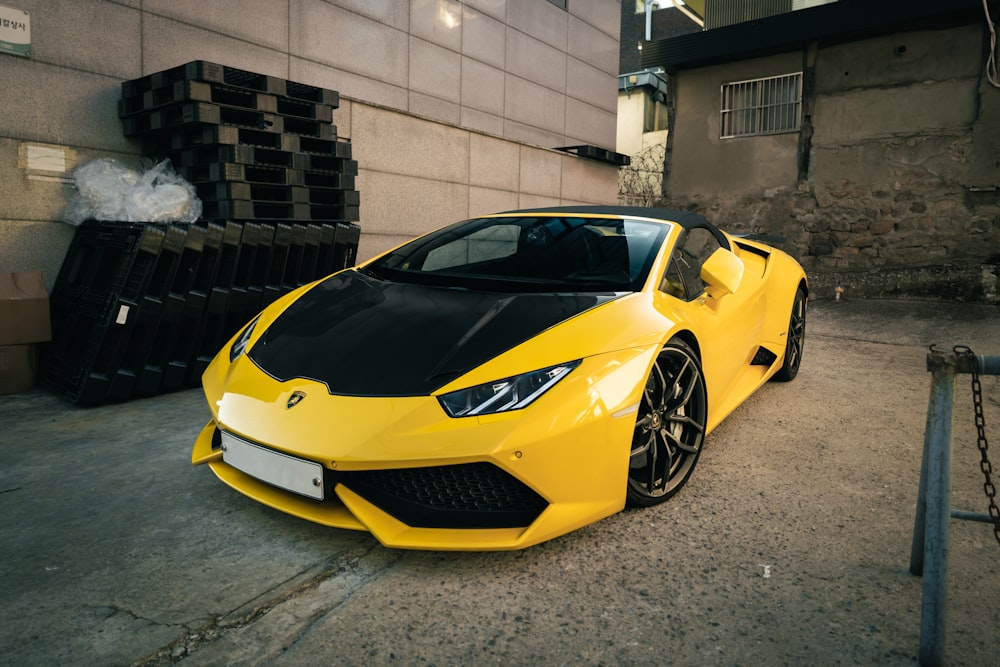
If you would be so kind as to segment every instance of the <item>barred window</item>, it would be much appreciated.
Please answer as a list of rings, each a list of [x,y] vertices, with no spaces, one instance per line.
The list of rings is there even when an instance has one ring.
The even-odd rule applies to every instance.
[[[800,127],[802,88],[802,74],[801,72],[778,76],[734,82],[724,83],[721,90],[721,138],[764,135],[799,131]]]

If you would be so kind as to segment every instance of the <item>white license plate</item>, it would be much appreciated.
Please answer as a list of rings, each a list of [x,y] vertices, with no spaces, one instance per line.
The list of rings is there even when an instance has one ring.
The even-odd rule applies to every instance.
[[[224,462],[255,478],[281,488],[309,497],[322,500],[325,495],[323,477],[323,468],[320,464],[291,456],[256,445],[223,431],[221,435]]]

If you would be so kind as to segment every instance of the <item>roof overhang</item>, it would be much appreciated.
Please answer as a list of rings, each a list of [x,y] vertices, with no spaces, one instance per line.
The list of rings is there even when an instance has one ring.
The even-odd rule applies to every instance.
[[[618,75],[618,91],[629,94],[634,90],[641,88],[645,88],[649,89],[651,97],[655,99],[665,99],[668,91],[666,74],[661,70],[646,70]]]
[[[983,19],[983,0],[881,0],[875,3],[868,0],[841,0],[832,3],[705,31],[648,42],[641,51],[641,65],[646,68],[662,67],[668,71],[716,64],[796,50],[811,42],[836,43],[914,29],[940,28],[971,23]]]

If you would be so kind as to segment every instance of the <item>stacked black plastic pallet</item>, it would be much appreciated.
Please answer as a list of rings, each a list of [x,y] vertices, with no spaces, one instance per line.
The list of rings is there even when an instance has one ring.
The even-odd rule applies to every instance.
[[[90,405],[129,400],[198,385],[208,363],[234,333],[264,307],[292,289],[354,264],[360,232],[358,221],[359,196],[353,185],[357,169],[349,142],[338,140],[331,116],[340,96],[332,91],[198,61],[125,83],[119,110],[128,136],[142,137],[145,155],[158,160],[169,157],[176,171],[195,186],[204,205],[203,219],[191,225],[88,220],[78,227],[50,296],[54,339],[44,351],[41,384],[75,402]]]
[[[90,405],[123,401],[197,386],[206,367],[225,342],[261,309],[296,287],[354,264],[359,232],[357,225],[334,222],[296,226],[234,221],[201,222],[191,225],[85,221],[77,230],[50,297],[54,336],[45,354],[41,384],[73,401]]]
[[[249,219],[300,223],[331,220],[358,221],[360,199],[354,183],[358,170],[348,141],[339,141],[331,113],[339,104],[338,92],[201,61],[194,62],[123,83],[119,111],[126,136],[141,138],[146,156],[169,159],[177,172],[195,186],[202,201],[204,218]]]

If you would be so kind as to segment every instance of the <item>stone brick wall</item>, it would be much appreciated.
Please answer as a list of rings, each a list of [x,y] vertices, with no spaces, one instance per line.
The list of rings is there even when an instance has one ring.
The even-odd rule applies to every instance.
[[[997,302],[997,277],[1000,272],[1000,92],[983,79],[984,29],[980,26],[963,26],[940,30],[899,33],[800,53],[805,79],[815,83],[804,99],[803,132],[778,136],[797,137],[797,146],[765,137],[721,141],[714,135],[715,120],[709,115],[708,136],[675,138],[665,185],[665,207],[698,210],[726,229],[784,236],[783,248],[799,259],[809,273],[814,289],[823,294],[839,284],[854,296],[928,297]],[[707,94],[734,73],[768,77],[790,62],[773,57],[677,74],[677,122],[672,130],[696,134],[711,100]],[[692,173],[708,174],[714,164],[720,176],[738,169],[739,178],[692,179]],[[788,167],[798,163],[798,178],[789,178]],[[706,90],[700,100],[684,91]]]
[[[999,302],[998,283],[1000,272],[1000,197],[996,192],[970,193],[944,182],[925,189],[874,190],[864,185],[821,194],[806,189],[779,188],[737,197],[720,197],[707,206],[704,201],[667,199],[659,203],[664,207],[697,210],[732,232],[766,234],[784,239],[774,244],[797,258],[807,271],[814,295],[830,298],[838,285],[845,289],[845,294],[858,297],[935,298],[994,303]]]

